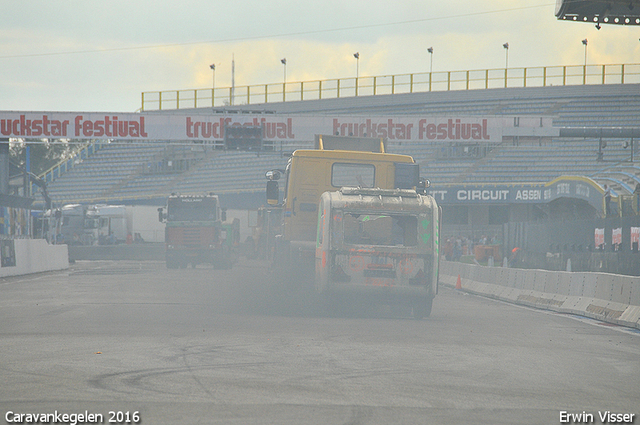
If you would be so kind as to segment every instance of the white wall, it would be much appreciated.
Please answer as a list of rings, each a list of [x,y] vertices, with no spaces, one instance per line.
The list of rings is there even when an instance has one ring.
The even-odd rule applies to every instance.
[[[50,245],[43,239],[16,239],[14,242],[16,261],[16,265],[8,267],[0,267],[0,277],[14,276],[49,271],[69,269],[68,252],[67,245]]]

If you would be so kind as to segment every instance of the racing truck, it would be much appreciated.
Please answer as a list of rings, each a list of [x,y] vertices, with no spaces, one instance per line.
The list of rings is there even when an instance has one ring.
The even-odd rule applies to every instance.
[[[327,297],[369,296],[380,302],[388,304],[402,304],[411,306],[414,318],[419,319],[430,315],[433,299],[438,291],[439,223],[439,209],[433,197],[417,193],[415,190],[344,187],[339,190],[322,193],[319,204],[315,259],[315,283],[317,291]]]
[[[322,193],[340,190],[343,187],[358,187],[362,189],[374,189],[391,190],[400,189],[424,191],[429,182],[419,177],[419,166],[411,156],[387,153],[385,139],[316,135],[315,149],[295,150],[291,156],[285,170],[269,170],[265,175],[268,181],[266,195],[269,205],[282,208],[282,222],[281,233],[275,237],[274,245],[273,266],[276,271],[281,272],[283,281],[313,287],[314,283],[317,247],[317,227],[321,211],[318,207]],[[279,179],[284,176],[285,182],[283,203],[279,202]],[[422,272],[429,274],[437,273],[437,269],[426,269]],[[428,300],[424,299],[425,313]],[[436,211],[434,218],[439,218]],[[432,263],[428,267],[436,267]]]
[[[224,269],[230,268],[237,261],[240,235],[238,218],[230,223],[226,222],[226,212],[221,209],[218,196],[213,194],[203,195],[177,195],[173,194],[167,199],[166,213],[163,208],[158,208],[159,220],[166,223],[165,231],[166,265],[169,269],[185,268],[190,264],[194,269],[198,263],[211,263],[215,268]]]

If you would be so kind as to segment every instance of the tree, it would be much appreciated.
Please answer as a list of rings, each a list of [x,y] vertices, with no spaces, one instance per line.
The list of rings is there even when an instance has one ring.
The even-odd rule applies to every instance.
[[[65,139],[41,139],[35,140],[13,139],[10,143],[10,157],[12,162],[24,169],[26,158],[26,147],[28,143],[30,154],[30,169],[33,174],[40,175],[60,162],[68,159],[74,156],[77,151],[87,143],[78,141]]]

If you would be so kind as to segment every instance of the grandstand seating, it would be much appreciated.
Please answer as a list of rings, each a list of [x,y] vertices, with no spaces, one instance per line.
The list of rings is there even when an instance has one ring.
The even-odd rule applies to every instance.
[[[49,194],[58,203],[128,200],[165,197],[172,192],[189,193],[215,192],[220,193],[262,192],[265,186],[264,171],[285,167],[287,158],[279,152],[256,153],[213,150],[192,150],[192,145],[173,145],[161,142],[133,143],[115,142],[104,146],[49,184]],[[556,127],[609,126],[640,126],[640,86],[628,85],[582,86],[477,90],[473,91],[403,94],[268,104],[276,113],[353,114],[419,114],[428,116],[501,115],[517,115],[552,116]],[[640,166],[629,163],[630,149],[623,146],[623,140],[608,140],[602,161],[598,161],[598,139],[556,139],[545,145],[517,145],[506,143],[490,147],[491,153],[480,158],[468,157],[447,157],[441,153],[442,146],[435,143],[388,143],[389,152],[412,155],[421,166],[421,174],[429,178],[433,184],[460,183],[548,182],[561,175],[584,175],[609,184],[619,193],[626,193],[640,181]],[[152,165],[168,157],[194,159],[188,168],[173,172],[153,171]],[[313,145],[310,141],[276,147],[286,152]],[[259,105],[248,105],[245,110],[259,110]]]

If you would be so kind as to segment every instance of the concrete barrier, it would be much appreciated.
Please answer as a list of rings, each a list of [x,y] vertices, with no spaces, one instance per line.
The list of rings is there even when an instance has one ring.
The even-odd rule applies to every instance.
[[[536,277],[534,283],[534,290],[540,293],[544,293],[545,292],[545,288],[551,276],[547,273],[539,273],[541,274],[536,274]]]
[[[589,298],[596,298],[597,273],[583,273],[584,277],[584,284],[582,296]]]
[[[571,276],[571,272],[558,272],[559,274],[557,293],[561,295],[569,296],[570,292]],[[534,272],[536,271],[531,271]]]
[[[69,268],[69,261],[67,245],[49,245],[44,239],[13,239],[15,254],[15,265],[0,267],[0,277],[16,276],[49,271],[63,270]]]
[[[584,273],[577,273],[567,272],[569,275],[569,297],[582,297],[584,290]]]
[[[604,273],[576,272],[557,272],[541,270],[491,268],[482,266],[444,261],[440,262],[440,283],[454,287],[459,274],[461,278],[461,287],[465,291],[519,304],[566,313],[575,314],[625,326],[640,328],[640,277],[634,277]]]
[[[69,268],[69,262],[77,260],[154,260],[165,261],[165,248],[164,243],[102,246],[81,246],[51,245],[42,239],[14,239],[13,243],[15,254],[15,265],[0,267],[0,277],[16,276],[49,271],[64,270]]]
[[[633,285],[631,290],[630,299],[630,305],[633,305],[640,306],[640,286],[636,285]]]

